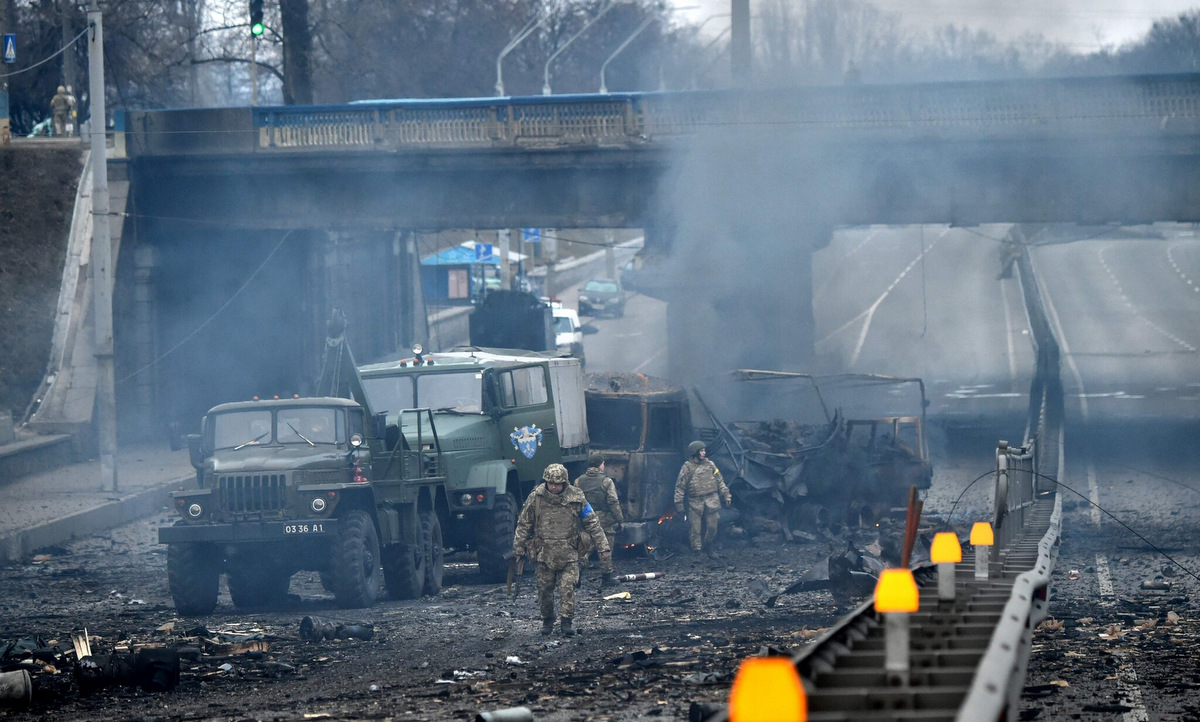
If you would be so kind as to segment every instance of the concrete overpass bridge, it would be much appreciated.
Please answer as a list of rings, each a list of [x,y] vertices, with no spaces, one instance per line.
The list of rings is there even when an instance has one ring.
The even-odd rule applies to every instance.
[[[650,253],[669,255],[671,359],[707,357],[708,366],[802,368],[812,360],[811,256],[837,225],[1014,222],[1117,223],[1200,219],[1200,74],[1183,75],[874,86],[813,87],[781,90],[380,101],[334,106],[130,111],[119,121],[109,177],[130,181],[117,290],[117,379],[123,420],[144,429],[171,420],[191,421],[211,403],[277,390],[300,390],[319,354],[324,318],[334,304],[351,310],[356,348],[369,359],[424,337],[424,314],[414,287],[416,256],[411,231],[454,228],[641,227]],[[674,375],[686,379],[690,369],[673,362]],[[139,309],[136,324],[121,309]]]

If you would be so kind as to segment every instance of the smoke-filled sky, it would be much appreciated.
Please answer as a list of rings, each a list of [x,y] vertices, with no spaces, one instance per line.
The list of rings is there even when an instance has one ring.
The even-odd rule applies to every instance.
[[[1078,53],[1094,52],[1102,47],[1114,47],[1140,39],[1157,19],[1177,17],[1180,13],[1200,7],[1199,0],[873,0],[872,4],[883,11],[901,16],[904,22],[916,29],[924,29],[951,24],[989,31],[1002,40],[1013,40],[1026,33],[1040,33],[1049,40],[1066,45]],[[730,0],[672,0],[672,4],[680,8],[679,16],[697,25],[715,14],[730,13]],[[705,25],[704,32],[718,33],[728,27],[728,17],[714,18]],[[751,13],[755,14],[760,0],[751,0]],[[784,0],[800,4],[803,0]]]

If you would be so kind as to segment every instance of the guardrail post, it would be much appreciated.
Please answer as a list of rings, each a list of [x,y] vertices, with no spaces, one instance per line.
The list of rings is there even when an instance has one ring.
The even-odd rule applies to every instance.
[[[975,580],[987,580],[989,576],[990,549],[994,543],[994,532],[989,522],[979,521],[974,524],[971,531],[969,541],[975,548]]]

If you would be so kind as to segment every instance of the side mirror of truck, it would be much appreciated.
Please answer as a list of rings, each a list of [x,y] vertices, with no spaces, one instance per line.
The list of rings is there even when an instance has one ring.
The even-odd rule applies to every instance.
[[[205,455],[204,451],[201,445],[203,437],[199,434],[190,434],[186,436],[191,465],[198,470],[202,469],[204,461]]]
[[[373,437],[379,439],[384,439],[386,435],[386,412],[379,412],[373,415]]]

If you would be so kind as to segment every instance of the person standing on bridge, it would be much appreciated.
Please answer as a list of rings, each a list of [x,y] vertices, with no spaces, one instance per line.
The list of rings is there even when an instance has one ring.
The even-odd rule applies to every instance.
[[[585,473],[574,480],[573,485],[583,492],[589,503],[596,512],[601,526],[609,543],[610,550],[615,549],[614,544],[615,532],[620,532],[624,519],[614,481],[604,474],[604,457],[599,451],[591,451],[588,458],[588,469]],[[611,553],[607,560],[602,559],[602,568],[601,587],[612,585],[614,568]],[[585,537],[580,558],[581,565],[585,563],[593,547]]]
[[[711,560],[720,558],[713,546],[717,534],[721,501],[727,508],[731,503],[731,494],[716,465],[706,457],[706,444],[702,441],[692,441],[688,448],[689,458],[684,462],[677,479],[674,497],[676,512],[681,515],[685,513],[685,500],[689,524],[689,536],[691,548],[695,555],[705,551]]]
[[[53,121],[53,135],[56,137],[62,137],[66,135],[72,105],[72,101],[64,86],[60,85],[57,90],[51,101],[51,106]]]
[[[557,588],[559,598],[559,613],[562,635],[574,636],[573,620],[581,547],[581,532],[586,532],[599,552],[601,560],[608,565],[611,551],[598,517],[582,491],[570,485],[568,472],[562,464],[554,463],[547,466],[543,474],[543,482],[530,493],[518,517],[513,544],[513,552],[516,557],[532,557],[536,562],[536,587],[543,624],[540,634],[549,635],[553,630],[555,615],[554,593]]]

